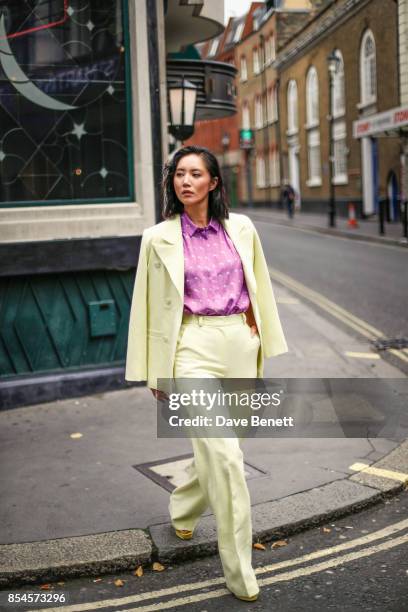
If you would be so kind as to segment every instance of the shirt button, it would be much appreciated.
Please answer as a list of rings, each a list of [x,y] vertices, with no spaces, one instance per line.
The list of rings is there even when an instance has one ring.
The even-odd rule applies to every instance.
[[[159,262],[155,262],[154,264],[156,268],[160,268],[161,267],[161,263]]]
[[[169,341],[168,337],[166,336],[164,336],[163,339],[163,341],[167,344]]]
[[[169,298],[168,297],[165,301],[165,303],[168,307],[169,306],[172,304],[172,300]]]

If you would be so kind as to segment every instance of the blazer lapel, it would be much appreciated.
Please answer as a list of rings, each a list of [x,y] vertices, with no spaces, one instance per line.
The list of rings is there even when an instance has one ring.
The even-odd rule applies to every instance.
[[[170,277],[180,296],[182,301],[184,300],[184,256],[180,214],[176,214],[172,219],[168,219],[163,226],[163,234],[157,237],[152,240],[152,245],[169,273]],[[251,229],[231,218],[222,220],[225,229],[232,241],[241,259],[248,289],[256,294],[256,280],[253,271],[252,258],[253,254],[252,243],[253,237]]]
[[[162,235],[152,240],[152,245],[169,273],[170,277],[178,292],[183,302],[184,300],[184,257],[183,244],[180,215],[176,214],[174,218],[165,221],[165,227]]]
[[[230,218],[223,220],[223,224],[237,251],[240,256],[242,262],[247,288],[255,294],[257,289],[256,281],[253,269],[253,263],[252,259],[253,255],[253,235],[250,228],[241,223],[238,224],[231,216]]]

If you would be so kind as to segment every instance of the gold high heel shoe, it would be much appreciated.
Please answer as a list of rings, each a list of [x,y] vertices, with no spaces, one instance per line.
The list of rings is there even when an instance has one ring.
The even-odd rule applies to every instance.
[[[259,591],[256,595],[250,596],[242,596],[238,595],[232,591],[227,587],[234,596],[235,597],[240,600],[248,602],[256,601],[257,600],[259,596]]]
[[[184,530],[186,529],[180,530],[176,529],[175,532],[176,536],[183,540],[188,540],[192,538],[193,534],[194,533],[190,530]]]

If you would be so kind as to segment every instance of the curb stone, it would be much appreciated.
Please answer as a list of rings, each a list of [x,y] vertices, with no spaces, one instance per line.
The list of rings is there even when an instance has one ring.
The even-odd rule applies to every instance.
[[[349,231],[329,228],[306,224],[299,224],[297,225],[283,219],[277,219],[260,214],[251,210],[250,211],[243,212],[252,218],[250,219],[273,223],[278,225],[300,229],[304,229],[324,234],[348,238],[354,240],[359,240],[381,244],[391,245],[406,248],[408,247],[408,241],[406,242],[402,239],[402,235],[400,239],[385,237],[387,236],[382,237],[368,234],[353,234]]]
[[[157,560],[164,562],[184,561],[217,553],[216,527],[214,517],[210,515],[203,517],[193,539],[188,541],[177,540],[170,523],[152,525],[149,530],[133,529],[90,535],[27,543],[0,545],[0,588],[78,577],[84,577],[125,571],[141,565],[147,566]],[[254,541],[279,539],[371,506],[406,489],[408,484],[408,438],[387,455],[369,466],[407,474],[405,482],[393,480],[362,472],[356,473],[339,480],[276,500],[262,503],[252,507],[254,530]]]

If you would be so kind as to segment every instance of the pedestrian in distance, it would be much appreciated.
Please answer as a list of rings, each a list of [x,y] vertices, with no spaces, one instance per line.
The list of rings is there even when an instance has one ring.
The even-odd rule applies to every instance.
[[[163,170],[163,221],[144,230],[131,306],[125,379],[130,380],[146,380],[155,398],[162,399],[168,389],[161,385],[161,379],[205,378],[214,380],[225,378],[262,378],[265,358],[287,352],[287,346],[280,322],[267,265],[257,231],[248,216],[229,212],[218,160],[208,149],[197,146],[187,146],[176,151]],[[189,467],[189,480],[173,490],[170,497],[169,512],[175,535],[184,540],[191,538],[203,512],[210,506],[214,514],[217,526],[218,547],[227,587],[236,597],[245,601],[255,601],[260,591],[252,565],[252,532],[250,499],[244,472],[243,455],[238,437],[192,437],[194,457]]]
[[[293,187],[288,183],[283,186],[282,194],[283,204],[287,211],[289,218],[293,218],[294,214],[295,205],[296,193]]]

